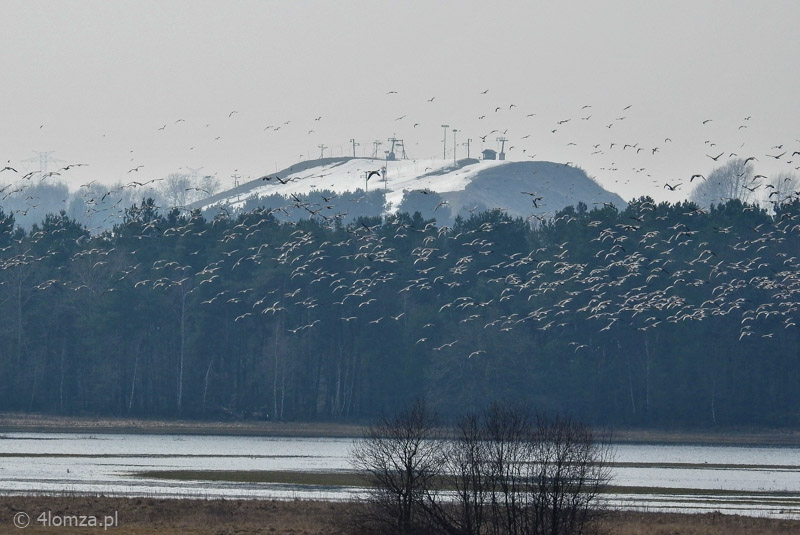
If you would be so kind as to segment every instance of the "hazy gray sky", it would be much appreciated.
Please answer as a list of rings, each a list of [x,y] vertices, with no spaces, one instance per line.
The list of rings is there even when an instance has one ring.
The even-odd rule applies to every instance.
[[[549,2],[419,1],[18,1],[0,0],[4,28],[0,40],[2,122],[0,126],[0,158],[18,168],[39,169],[33,151],[50,151],[64,163],[90,164],[61,174],[72,187],[94,179],[108,183],[157,178],[190,166],[230,184],[232,174],[254,178],[319,154],[323,143],[326,157],[352,154],[351,138],[358,142],[357,155],[372,154],[374,140],[382,140],[381,155],[392,135],[402,138],[410,158],[442,157],[442,124],[448,124],[447,158],[453,158],[452,128],[457,128],[458,157],[467,156],[461,143],[471,138],[471,155],[497,146],[496,138],[506,132],[508,158],[571,162],[626,199],[645,194],[673,201],[688,196],[690,175],[708,172],[733,154],[757,157],[756,172],[767,175],[800,167],[800,119],[797,93],[800,1]],[[672,194],[662,186],[665,182],[685,184]],[[0,175],[0,182],[13,180],[8,171]]]

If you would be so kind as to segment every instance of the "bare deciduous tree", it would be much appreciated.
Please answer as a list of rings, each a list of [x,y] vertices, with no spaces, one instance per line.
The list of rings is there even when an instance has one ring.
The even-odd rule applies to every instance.
[[[732,199],[740,199],[743,203],[754,202],[757,198],[757,191],[761,186],[760,181],[755,178],[752,164],[740,158],[730,160],[722,166],[713,170],[705,179],[700,181],[690,195],[690,200],[702,207],[707,207],[713,204],[723,204]]]
[[[530,478],[534,488],[531,503],[527,509],[529,533],[572,534],[585,533],[593,511],[602,491],[610,479],[610,464],[612,460],[612,451],[608,441],[600,440],[590,428],[567,417],[543,418],[539,417],[532,442],[533,450]]]
[[[611,447],[588,427],[565,417],[531,419],[523,408],[494,404],[480,415],[467,415],[449,433],[449,439],[431,437],[433,426],[424,405],[418,403],[397,417],[370,428],[367,438],[354,448],[354,464],[366,472],[373,486],[371,525],[391,528],[394,533],[441,533],[471,535],[539,534],[570,535],[587,533],[592,527],[592,517],[603,489],[610,479]]]
[[[175,173],[171,173],[163,182],[161,188],[161,193],[170,207],[184,207],[191,201],[190,192],[193,186],[190,175]]]
[[[370,497],[370,512],[365,520],[367,524],[377,525],[380,532],[406,534],[423,532],[427,517],[425,510],[427,495],[434,487],[433,480],[439,474],[442,464],[440,443],[434,440],[435,417],[422,401],[418,401],[392,418],[384,418],[377,424],[367,429],[365,438],[354,445],[352,452],[353,465],[365,473],[372,490]]]
[[[219,179],[212,175],[206,175],[201,178],[198,185],[199,191],[204,195],[198,196],[202,198],[211,196],[215,194],[220,190],[221,184]]]
[[[790,202],[798,197],[800,189],[800,179],[796,174],[787,172],[782,172],[772,176],[764,187],[764,191],[762,195],[765,203],[772,206],[778,205]]]

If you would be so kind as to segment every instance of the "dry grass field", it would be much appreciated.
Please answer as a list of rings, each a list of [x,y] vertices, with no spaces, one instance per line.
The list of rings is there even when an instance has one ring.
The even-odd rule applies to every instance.
[[[289,534],[302,535],[359,535],[347,526],[347,518],[357,513],[360,504],[351,503],[308,501],[210,500],[180,500],[137,498],[30,496],[0,496],[0,534],[96,534],[104,531],[118,535],[142,534],[211,535]],[[800,521],[756,518],[717,514],[677,514],[622,512],[611,512],[600,523],[601,533],[613,535],[795,535],[800,532]],[[95,516],[100,523],[106,515],[112,518],[115,514],[119,524],[105,527],[67,527],[55,524],[80,521],[81,517]],[[14,517],[24,511],[30,518],[30,524],[24,531],[13,525]],[[50,511],[51,526],[37,522],[37,516]]]

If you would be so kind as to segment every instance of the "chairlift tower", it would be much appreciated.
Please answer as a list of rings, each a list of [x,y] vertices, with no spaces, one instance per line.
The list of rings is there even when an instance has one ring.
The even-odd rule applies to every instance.
[[[239,180],[241,177],[241,175],[235,173],[230,176],[234,179],[234,189],[236,190],[237,194],[237,202],[241,201],[240,200],[240,193],[238,189],[239,185],[240,185]]]
[[[320,155],[320,159],[323,159],[324,157],[324,150],[328,148],[328,147],[323,144],[321,144],[317,146],[319,147],[321,151]]]
[[[499,137],[495,140],[500,143],[500,151],[498,155],[498,159],[501,160],[505,160],[504,145],[507,140],[507,138],[503,137]]]
[[[353,137],[350,141],[352,145],[353,151],[353,156],[355,159],[356,155],[356,147],[359,146],[360,146],[360,144],[356,142],[354,138]]]
[[[392,144],[390,150],[386,152],[386,161],[392,161],[396,159],[396,148],[402,151],[401,154],[401,159],[408,159],[406,152],[405,152],[403,140],[393,137],[386,140]]]
[[[378,140],[374,140],[376,141],[373,141],[373,147],[372,158],[377,158],[378,156],[378,147],[383,144],[382,143],[382,142]]]

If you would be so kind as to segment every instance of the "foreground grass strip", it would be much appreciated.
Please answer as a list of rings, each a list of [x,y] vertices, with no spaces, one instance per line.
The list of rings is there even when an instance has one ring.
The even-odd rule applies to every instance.
[[[39,530],[34,526],[21,530],[11,526],[11,519],[18,511],[63,511],[67,514],[82,514],[115,511],[119,512],[120,525],[107,532],[117,535],[218,535],[222,533],[235,533],[239,535],[262,535],[266,533],[281,533],[325,535],[352,535],[353,531],[344,527],[336,527],[331,521],[350,518],[364,512],[366,505],[358,502],[337,502],[302,500],[257,500],[146,498],[134,497],[76,496],[0,496],[0,518],[5,519],[0,527],[0,533],[101,533],[103,530],[94,530],[43,528]],[[599,533],[615,535],[797,535],[800,531],[800,520],[748,517],[721,513],[688,514],[633,511],[609,511],[602,515]]]

